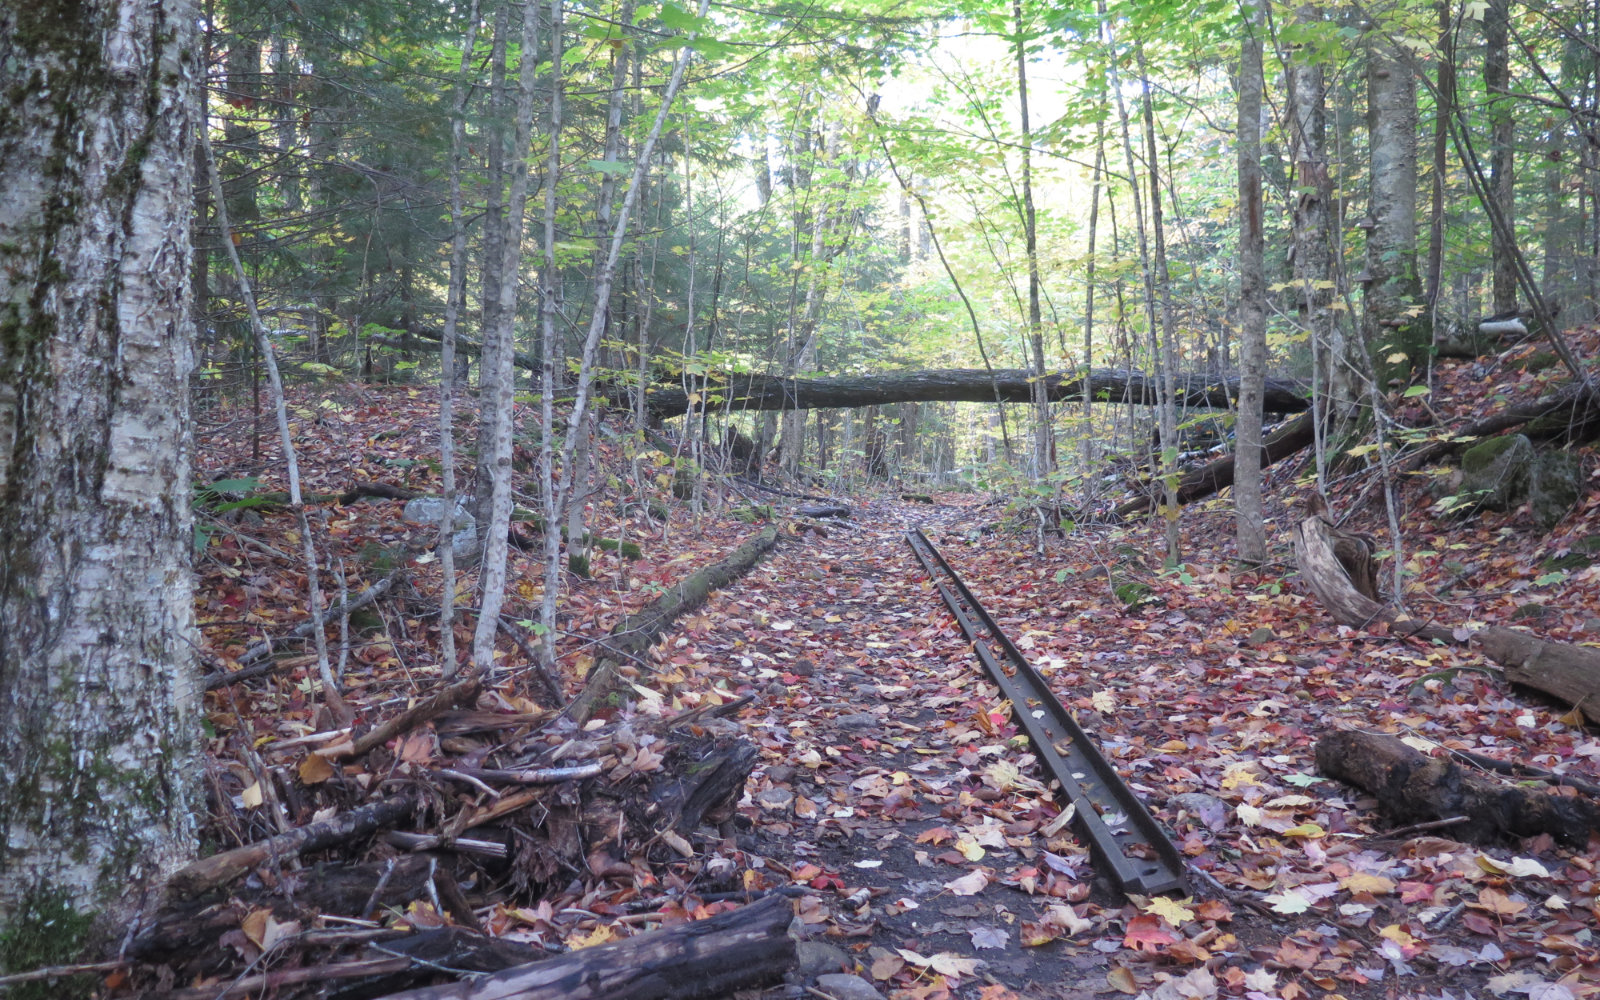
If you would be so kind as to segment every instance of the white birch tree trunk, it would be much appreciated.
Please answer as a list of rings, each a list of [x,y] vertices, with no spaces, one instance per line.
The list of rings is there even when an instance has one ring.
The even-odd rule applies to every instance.
[[[124,916],[149,888],[194,854],[199,795],[195,741],[198,703],[191,568],[190,456],[187,381],[193,363],[189,273],[195,109],[195,9],[187,0],[84,0],[70,18],[51,5],[12,4],[0,9],[1,89],[12,97],[0,116],[0,471],[0,928],[22,923],[45,901]]]

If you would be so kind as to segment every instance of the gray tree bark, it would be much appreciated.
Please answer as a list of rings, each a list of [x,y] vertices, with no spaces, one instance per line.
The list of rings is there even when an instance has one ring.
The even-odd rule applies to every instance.
[[[1509,94],[1511,79],[1509,53],[1509,0],[1489,0],[1484,15],[1485,50],[1484,79],[1490,128],[1490,161],[1489,184],[1490,194],[1509,229],[1515,221],[1514,174],[1514,131],[1513,102]],[[1517,251],[1512,233],[1496,229],[1491,238],[1493,307],[1496,315],[1517,309],[1518,297],[1515,255]]]
[[[1239,309],[1241,377],[1236,436],[1234,494],[1237,554],[1242,561],[1257,565],[1266,560],[1266,538],[1262,518],[1260,450],[1262,433],[1261,401],[1264,390],[1266,358],[1266,302],[1261,154],[1261,109],[1264,86],[1260,29],[1260,7],[1247,1],[1243,7],[1245,23],[1241,51],[1238,108],[1238,178],[1241,228],[1239,254],[1240,288]]]
[[[45,900],[117,916],[195,853],[197,685],[190,562],[190,448],[187,383],[193,360],[188,278],[195,114],[195,8],[186,0],[83,0],[69,8],[51,2],[0,7],[0,89],[12,96],[0,116],[0,395],[0,925],[23,920]]]
[[[1368,47],[1369,206],[1362,342],[1353,342],[1340,365],[1382,379],[1385,372],[1394,372],[1397,364],[1406,372],[1422,361],[1404,335],[1416,322],[1421,310],[1421,290],[1417,267],[1417,108],[1415,75],[1405,54],[1395,51],[1388,39],[1374,36]],[[1337,418],[1348,419],[1367,403],[1365,386],[1353,386],[1353,396],[1334,398]],[[1389,361],[1396,352],[1408,355],[1405,361]],[[1374,364],[1366,362],[1370,350]]]

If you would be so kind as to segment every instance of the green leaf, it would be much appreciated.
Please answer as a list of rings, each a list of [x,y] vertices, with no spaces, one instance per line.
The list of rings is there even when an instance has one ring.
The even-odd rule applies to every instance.
[[[631,174],[634,165],[618,161],[602,160],[592,160],[588,162],[589,168],[597,172],[614,176]]]
[[[1403,397],[1410,398],[1421,396],[1429,394],[1431,390],[1425,385],[1411,386],[1403,393]]]

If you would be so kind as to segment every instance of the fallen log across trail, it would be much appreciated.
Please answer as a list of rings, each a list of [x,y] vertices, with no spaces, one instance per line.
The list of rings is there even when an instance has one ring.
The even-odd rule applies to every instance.
[[[1094,369],[1086,375],[1076,372],[1054,373],[1041,377],[1025,370],[946,369],[807,379],[747,373],[725,374],[696,389],[699,396],[722,397],[716,406],[741,411],[853,408],[908,402],[950,401],[1032,403],[1035,384],[1042,381],[1051,402],[1078,401],[1156,406],[1160,401],[1159,380],[1134,370]],[[1240,386],[1237,377],[1195,372],[1176,375],[1178,406],[1226,409],[1236,404]],[[1310,407],[1306,386],[1294,380],[1268,378],[1263,401],[1264,413],[1302,413]],[[656,419],[682,415],[690,408],[690,396],[682,388],[654,387],[647,390],[646,409]],[[626,390],[615,391],[619,405],[627,400]]]

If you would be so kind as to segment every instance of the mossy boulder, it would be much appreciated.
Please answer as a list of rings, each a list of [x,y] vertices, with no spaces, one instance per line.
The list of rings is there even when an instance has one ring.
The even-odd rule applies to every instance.
[[[1577,457],[1566,451],[1538,451],[1526,435],[1507,435],[1486,440],[1463,453],[1458,496],[1471,499],[1469,508],[1510,511],[1527,502],[1534,522],[1542,530],[1549,530],[1567,514],[1582,496],[1584,483],[1582,466]]]
[[[1539,453],[1530,470],[1528,485],[1528,502],[1535,524],[1542,530],[1549,531],[1575,506],[1583,494],[1584,480],[1582,465],[1578,457],[1567,451],[1548,451]]]
[[[1529,472],[1535,458],[1535,450],[1530,440],[1522,435],[1508,435],[1488,439],[1463,452],[1461,462],[1462,470],[1461,493],[1477,497],[1476,507],[1503,512],[1515,508],[1526,497]]]

